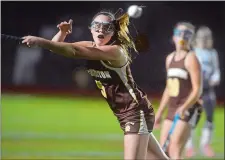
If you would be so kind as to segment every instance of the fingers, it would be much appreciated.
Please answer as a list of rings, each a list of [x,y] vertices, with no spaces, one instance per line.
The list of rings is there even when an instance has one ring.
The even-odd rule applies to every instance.
[[[22,43],[27,43],[28,41],[28,36],[25,36],[21,38],[23,39]]]
[[[71,19],[67,22],[65,21],[60,23],[60,24],[57,25],[57,28],[62,31],[66,33],[67,34],[71,34],[72,32],[72,26],[73,20]]]
[[[65,21],[60,23],[60,24],[57,25],[57,27],[65,24],[70,24],[70,26],[73,22],[73,20],[71,19],[67,22]]]
[[[29,40],[25,43],[28,45],[30,45],[30,41]]]
[[[181,116],[180,110],[178,109],[175,114],[179,114]]]
[[[73,20],[71,18],[69,21],[70,26],[71,25],[73,24]]]
[[[21,38],[23,39],[22,44],[26,44],[29,48],[31,47],[30,44],[29,40],[29,36],[25,36]]]
[[[69,30],[65,33],[67,34],[71,34],[72,32],[72,30]]]
[[[27,39],[26,39],[22,41],[22,44],[25,44],[29,47],[31,47],[30,44],[31,46],[30,41],[29,43]]]

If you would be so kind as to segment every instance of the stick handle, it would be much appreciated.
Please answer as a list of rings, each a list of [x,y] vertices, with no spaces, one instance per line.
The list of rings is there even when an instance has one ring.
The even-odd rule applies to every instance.
[[[18,44],[22,44],[21,43],[23,39],[20,37],[10,35],[2,34],[1,35],[1,40],[5,40],[17,42]]]

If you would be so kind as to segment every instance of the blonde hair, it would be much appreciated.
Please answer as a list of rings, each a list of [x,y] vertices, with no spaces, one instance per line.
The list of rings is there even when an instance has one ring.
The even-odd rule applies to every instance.
[[[200,26],[196,32],[196,35],[193,42],[193,47],[197,47],[197,38],[201,38],[200,37],[204,39],[208,38],[207,39],[207,43],[206,41],[207,44],[207,47],[205,48],[212,48],[213,46],[213,37],[212,32],[210,28],[206,26]]]
[[[130,34],[128,27],[130,23],[129,19],[129,15],[126,13],[123,14],[117,18],[116,18],[114,14],[110,11],[103,10],[103,11],[98,12],[94,17],[93,19],[97,17],[99,15],[105,15],[110,17],[115,27],[115,31],[113,38],[116,42],[119,45],[124,49],[125,53],[129,59],[130,62],[131,60],[130,50],[133,49],[136,53],[138,52],[136,48],[135,44]]]
[[[200,26],[196,32],[196,37],[204,35],[204,36],[208,36],[212,37],[212,32],[210,28],[206,26]]]
[[[191,32],[192,30],[194,34],[195,30],[195,27],[192,23],[183,21],[184,22],[178,22],[175,26],[176,29],[178,26],[184,26],[191,30]]]

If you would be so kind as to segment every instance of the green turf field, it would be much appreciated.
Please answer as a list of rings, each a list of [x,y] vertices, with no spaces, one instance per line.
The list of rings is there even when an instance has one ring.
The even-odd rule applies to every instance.
[[[100,98],[90,98],[82,97],[72,98],[47,96],[16,95],[2,94],[1,112],[2,132],[1,154],[3,159],[122,159],[123,143],[123,134],[119,127],[117,121],[105,101]],[[213,142],[213,147],[218,155],[218,158],[224,159],[224,108],[217,108],[215,116],[215,132]],[[202,121],[204,118],[203,116],[197,129],[196,142],[198,142],[200,135],[200,129],[203,125]],[[159,136],[159,130],[153,132],[158,139]],[[205,158],[198,156],[200,160]],[[158,105],[154,103],[156,107]]]

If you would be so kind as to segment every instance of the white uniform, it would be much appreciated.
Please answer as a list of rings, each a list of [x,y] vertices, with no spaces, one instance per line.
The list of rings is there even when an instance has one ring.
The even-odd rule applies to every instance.
[[[203,91],[202,96],[203,102],[203,106],[205,110],[207,119],[204,127],[202,133],[201,142],[201,146],[203,146],[210,143],[212,137],[213,123],[213,114],[214,108],[216,105],[216,95],[214,89],[214,87],[220,83],[220,73],[218,55],[217,51],[214,49],[207,49],[195,48],[195,52],[198,59],[200,63],[202,69],[203,81]]]
[[[214,49],[207,49],[195,48],[195,52],[198,59],[201,65],[202,70],[203,74],[203,88],[206,89],[212,88],[215,86],[210,84],[218,84],[220,81],[220,71],[219,67],[218,54],[216,50]]]

